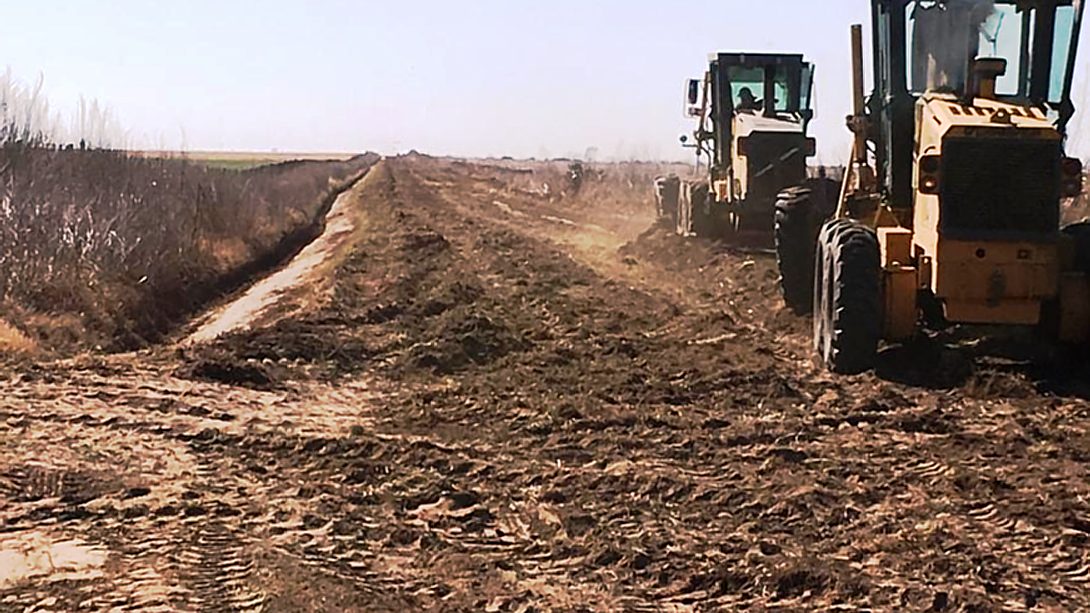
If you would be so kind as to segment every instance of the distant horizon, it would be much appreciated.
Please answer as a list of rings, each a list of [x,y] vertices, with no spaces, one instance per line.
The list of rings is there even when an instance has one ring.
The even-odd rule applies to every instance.
[[[271,157],[305,156],[312,157],[322,156],[349,157],[372,153],[390,157],[416,154],[429,157],[474,160],[553,161],[578,161],[586,163],[618,164],[629,163],[664,164],[683,164],[696,165],[684,160],[670,160],[630,159],[621,160],[599,159],[589,160],[576,156],[556,156],[547,158],[508,156],[470,156],[451,154],[435,154],[424,151],[412,150],[395,153],[385,153],[368,149],[353,151],[311,151],[303,150],[291,151],[274,149],[266,150],[220,149],[179,150],[175,149],[115,149],[122,152],[148,154],[169,154],[181,156],[226,155],[236,156]]]

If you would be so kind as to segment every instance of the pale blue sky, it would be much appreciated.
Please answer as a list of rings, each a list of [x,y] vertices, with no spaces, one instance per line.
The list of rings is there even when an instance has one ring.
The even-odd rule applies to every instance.
[[[232,0],[161,3],[127,0],[100,2],[9,0],[0,20],[0,63],[28,83],[44,72],[46,93],[55,108],[72,109],[80,94],[107,103],[146,146],[180,147],[183,133],[188,149],[399,152],[414,148],[427,153],[471,156],[510,155],[518,157],[578,155],[597,146],[600,158],[689,159],[676,138],[692,126],[682,115],[683,80],[703,74],[708,52],[719,50],[802,52],[818,66],[816,134],[822,161],[835,164],[847,153],[847,133],[843,125],[849,98],[849,24],[868,21],[868,0],[805,2],[794,0],[694,0],[686,3],[553,0],[548,2],[397,0],[350,2],[331,0],[247,2]],[[1090,139],[1074,134],[1074,144],[1085,158]],[[1077,81],[1076,86],[1090,111],[1087,84]],[[1080,61],[1080,74],[1087,75],[1087,61]]]

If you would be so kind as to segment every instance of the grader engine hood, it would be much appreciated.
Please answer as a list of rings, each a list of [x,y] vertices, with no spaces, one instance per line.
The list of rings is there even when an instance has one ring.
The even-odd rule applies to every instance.
[[[1041,110],[988,99],[976,99],[967,104],[950,95],[930,94],[922,97],[918,105],[918,149],[913,183],[917,190],[916,228],[924,233],[932,229],[937,236],[978,240],[1041,239],[1054,235],[1058,222],[1063,157],[1061,136]]]
[[[1060,263],[1057,232],[1067,164],[1063,155],[1062,136],[1041,109],[982,98],[965,101],[948,94],[924,94],[917,103],[917,147],[914,166],[914,243],[927,272],[924,285],[945,301],[946,315],[952,321],[1033,325],[1038,321],[1041,302],[1057,295]]]
[[[802,119],[795,117],[768,117],[750,113],[740,112],[735,116],[736,126],[736,133],[740,138],[756,132],[791,133],[802,135],[803,131]]]
[[[738,154],[735,164],[735,176],[744,177],[746,186],[744,197],[749,200],[771,199],[786,186],[797,184],[805,178],[806,157],[813,154],[814,140],[806,137],[801,118],[789,116],[769,117],[754,114],[740,113],[735,118],[735,150]]]
[[[1013,136],[1019,138],[1037,138],[1059,140],[1060,135],[1044,112],[1037,108],[1016,105],[993,99],[976,98],[970,104],[948,94],[926,94],[921,97],[918,110],[918,137],[921,153],[926,153],[927,148],[941,146],[941,139],[946,136],[965,136],[983,134],[992,134],[996,136]],[[1018,130],[1018,135],[1008,134],[1011,130]]]

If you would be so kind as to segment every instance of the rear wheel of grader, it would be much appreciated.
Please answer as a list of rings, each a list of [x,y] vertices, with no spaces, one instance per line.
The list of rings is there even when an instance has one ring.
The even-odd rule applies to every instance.
[[[1080,221],[1067,225],[1062,228],[1062,233],[1072,238],[1074,243],[1075,251],[1074,256],[1074,268],[1079,272],[1090,274],[1090,221]]]
[[[694,235],[700,237],[709,237],[715,235],[715,221],[711,210],[710,189],[706,183],[701,183],[692,186],[691,193],[691,230]]]
[[[774,219],[774,236],[781,290],[786,305],[798,315],[810,314],[814,304],[814,286],[815,256],[818,233],[823,222],[831,212],[832,194],[838,187],[834,181],[822,178],[782,191],[777,197]]]
[[[855,374],[871,369],[875,364],[882,326],[881,286],[882,281],[879,250],[876,236],[872,230],[852,220],[837,219],[826,222],[819,234],[815,259],[814,309],[813,315],[815,348],[825,366],[834,373]]]
[[[667,220],[668,223],[677,223],[677,216],[679,204],[680,189],[681,185],[680,180],[675,174],[670,176],[657,178],[654,182],[656,205],[656,218],[659,220]]]
[[[686,183],[680,184],[679,195],[676,201],[676,213],[674,217],[676,234],[683,236],[689,236],[692,232],[691,216],[692,212],[691,197],[692,186]]]

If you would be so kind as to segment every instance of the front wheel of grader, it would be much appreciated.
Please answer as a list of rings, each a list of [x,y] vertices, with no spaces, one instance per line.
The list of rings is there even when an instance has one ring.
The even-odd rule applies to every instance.
[[[876,234],[869,228],[851,219],[833,219],[824,224],[819,234],[815,254],[813,326],[815,348],[824,365],[833,372],[844,374],[856,374],[871,369],[875,364],[883,326],[882,303],[882,274],[879,248]]]

